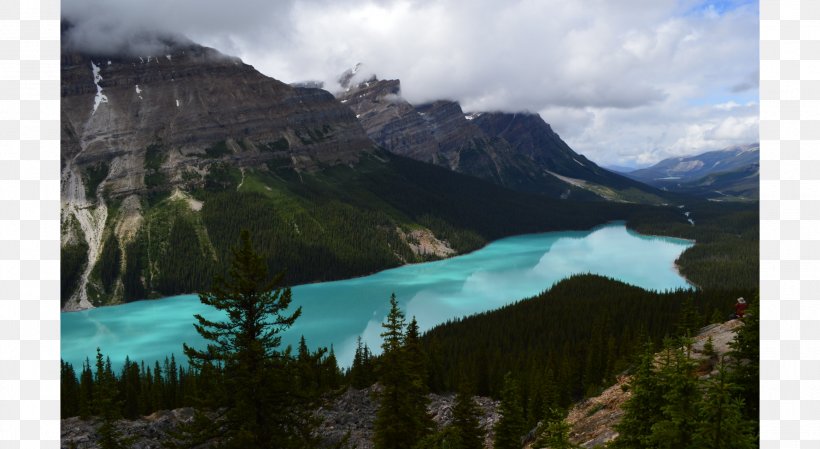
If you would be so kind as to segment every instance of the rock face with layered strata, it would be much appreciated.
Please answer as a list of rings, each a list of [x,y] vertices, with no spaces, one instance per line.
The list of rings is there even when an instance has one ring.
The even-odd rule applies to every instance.
[[[374,77],[357,84],[352,83],[353,76],[349,71],[340,80],[345,90],[337,94],[338,98],[353,110],[369,136],[380,145],[391,152],[446,167],[455,171],[475,176],[515,190],[545,194],[556,198],[573,199],[637,200],[639,194],[643,202],[660,202],[652,188],[600,168],[593,162],[573,151],[538,114],[489,112],[465,113],[457,101],[441,100],[419,105],[412,105],[401,96],[400,80],[380,80]],[[622,194],[631,190],[630,195]]]
[[[166,196],[177,189],[191,191],[202,187],[215,168],[266,170],[267,166],[289,167],[298,172],[309,172],[341,164],[354,165],[362,154],[373,151],[374,146],[351,111],[327,92],[316,88],[295,88],[266,76],[240,60],[196,44],[169,42],[164,50],[154,55],[94,55],[77,51],[66,44],[62,50],[61,81],[61,211],[64,249],[79,251],[77,242],[85,242],[89,248],[77,284],[63,297],[66,311],[92,307],[86,288],[104,248],[109,235],[114,232],[119,243],[119,262],[124,264],[124,249],[141,226],[146,197]],[[122,296],[115,287],[113,296]],[[109,210],[114,203],[117,211]]]
[[[203,169],[215,159],[226,159],[238,165],[257,165],[271,159],[281,159],[299,169],[310,170],[323,165],[356,163],[360,152],[371,150],[372,144],[351,112],[323,90],[310,88],[295,88],[264,75],[237,58],[228,57],[212,49],[192,44],[167,48],[168,54],[150,56],[126,57],[94,56],[65,50],[62,56],[63,165],[82,166],[103,160],[116,167],[106,179],[111,195],[125,195],[142,190],[146,147],[159,144],[167,159],[161,168],[173,180],[182,167]],[[205,152],[219,145],[219,151]]]

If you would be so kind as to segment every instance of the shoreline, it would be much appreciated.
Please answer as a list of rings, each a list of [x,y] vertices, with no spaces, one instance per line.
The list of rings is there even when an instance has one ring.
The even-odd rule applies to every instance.
[[[687,277],[683,274],[681,272],[681,266],[679,266],[677,261],[673,262],[673,267],[677,274],[697,290],[704,290],[700,286],[692,281]]]
[[[591,227],[587,229],[566,229],[510,235],[493,240],[487,241],[479,247],[463,253],[457,253],[450,256],[434,260],[404,263],[356,276],[329,280],[319,280],[286,286],[290,288],[314,284],[346,281],[364,278],[386,271],[414,265],[444,261],[471,254],[481,250],[491,244],[505,239],[537,235],[558,232],[593,232],[604,227],[621,225],[628,231],[646,237],[675,239],[691,243],[695,245],[697,241],[680,237],[651,234],[645,234],[629,227],[625,219],[611,220]],[[154,298],[147,298],[114,304],[108,304],[100,306],[93,306],[89,308],[66,310],[61,309],[59,313],[73,313],[86,311],[104,307],[119,306],[146,301],[152,301],[183,296],[198,296],[200,292],[186,292]],[[680,268],[675,261],[673,267],[678,275],[691,285],[698,289],[702,289],[681,273]]]

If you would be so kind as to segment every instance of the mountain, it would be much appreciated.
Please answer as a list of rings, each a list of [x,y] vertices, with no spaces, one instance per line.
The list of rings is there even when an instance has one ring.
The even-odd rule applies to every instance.
[[[662,193],[648,186],[602,169],[591,161],[573,151],[537,114],[488,112],[466,114],[458,103],[450,100],[441,100],[419,105],[412,105],[401,96],[400,80],[380,80],[374,77],[355,84],[355,71],[349,71],[342,75],[340,81],[345,90],[336,96],[353,110],[367,133],[376,143],[391,152],[438,165],[520,191],[544,194],[554,198],[591,199],[663,204]]]
[[[601,167],[603,168],[616,173],[623,174],[631,172],[637,170],[635,167],[631,167],[618,165],[607,165]]]
[[[732,147],[717,151],[712,151],[693,156],[666,159],[650,167],[625,173],[629,177],[664,190],[692,194],[718,200],[725,199],[757,199],[759,195],[759,143]]]
[[[61,79],[61,188],[61,295],[65,311],[207,289],[214,275],[222,273],[241,229],[249,229],[272,271],[288,270],[287,283],[294,284],[359,276],[398,265],[450,256],[479,248],[488,241],[512,234],[564,229],[583,229],[614,219],[625,219],[636,207],[604,203],[591,207],[583,202],[554,200],[541,195],[523,193],[382,150],[369,138],[353,111],[328,92],[314,88],[294,87],[265,76],[238,59],[195,44],[170,42],[154,55],[92,55],[70,47],[64,39]],[[457,105],[427,108],[428,113],[466,120]],[[476,124],[461,129],[476,136],[475,146],[493,141]],[[581,189],[562,185],[578,199],[595,197]],[[458,141],[443,128],[434,143]],[[473,166],[493,163],[478,151]],[[468,152],[459,151],[459,158],[466,161]]]

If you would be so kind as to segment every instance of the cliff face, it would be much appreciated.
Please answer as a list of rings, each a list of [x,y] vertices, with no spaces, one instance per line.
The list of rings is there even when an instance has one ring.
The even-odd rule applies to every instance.
[[[336,96],[354,111],[368,135],[381,146],[394,153],[443,166],[455,171],[475,176],[515,190],[545,194],[554,198],[568,199],[629,201],[658,203],[663,201],[652,189],[642,184],[605,170],[572,150],[537,113],[465,113],[456,101],[442,100],[420,105],[412,105],[401,97],[401,88],[399,80],[379,80],[374,77],[355,86],[350,86],[350,72],[340,80],[347,89]]]
[[[240,165],[254,165],[273,158],[287,159],[296,168],[310,170],[319,166],[355,162],[360,152],[369,150],[372,145],[351,112],[337,103],[329,93],[318,89],[295,88],[263,75],[236,58],[227,57],[212,49],[191,45],[174,49],[167,55],[117,59],[64,52],[62,56],[62,106],[64,151],[62,160],[63,166],[81,167],[99,161],[107,161],[116,168],[106,177],[109,193],[115,196],[141,191],[145,186],[143,180],[146,148],[153,144],[160,144],[168,160],[161,168],[173,182],[181,167],[202,169],[211,163],[214,156],[205,152],[220,142],[228,142],[219,155]]]
[[[163,54],[148,56],[94,56],[63,47],[61,75],[61,172],[62,241],[65,255],[84,251],[84,266],[76,275],[80,279],[63,296],[68,310],[92,307],[86,291],[90,277],[106,276],[103,269],[95,267],[107,240],[120,243],[112,260],[124,266],[127,246],[143,225],[148,199],[166,198],[176,191],[196,191],[228,168],[266,170],[268,166],[287,167],[298,172],[310,172],[331,166],[356,164],[362,154],[372,152],[374,147],[353,113],[325,91],[311,88],[295,88],[265,76],[240,60],[194,44],[170,44]],[[111,296],[121,297],[121,289],[112,286]]]
[[[349,389],[335,398],[328,398],[322,406],[314,411],[319,425],[314,429],[321,442],[319,448],[330,448],[339,447],[347,440],[347,448],[372,449],[373,425],[378,407],[378,384],[362,390]],[[131,420],[119,420],[115,425],[117,430],[126,437],[132,439],[132,447],[136,449],[148,449],[160,447],[179,426],[192,420],[195,411],[190,408],[159,411],[139,419]],[[75,417],[61,420],[61,435],[62,447],[69,448],[72,444],[82,448],[99,448],[99,438],[97,430],[99,422],[95,417],[85,421]],[[475,396],[474,400],[481,413],[479,423],[485,434],[485,447],[492,449],[494,432],[493,428],[500,418],[498,410],[498,402],[490,398]],[[455,400],[454,394],[444,395],[430,394],[428,410],[437,428],[440,429],[452,423],[452,410]],[[203,443],[202,449],[210,446]]]

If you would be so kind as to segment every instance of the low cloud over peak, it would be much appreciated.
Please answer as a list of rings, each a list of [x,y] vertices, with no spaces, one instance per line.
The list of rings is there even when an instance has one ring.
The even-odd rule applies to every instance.
[[[465,110],[537,111],[577,150],[596,161],[609,164],[662,159],[674,154],[730,146],[756,133],[756,107],[711,107],[720,104],[748,105],[757,103],[758,15],[756,2],[738,0],[711,2],[696,0],[624,0],[617,2],[598,0],[519,0],[508,2],[489,0],[344,0],[331,2],[327,0],[234,0],[230,2],[203,2],[196,0],[144,0],[138,3],[122,0],[63,0],[63,15],[77,26],[68,40],[74,45],[99,51],[121,48],[144,54],[163,39],[145,39],[146,35],[187,36],[197,42],[240,57],[264,73],[286,82],[320,80],[331,90],[338,85],[338,75],[358,61],[384,79],[402,79],[402,95],[411,102],[420,103],[443,98],[460,100]]]

